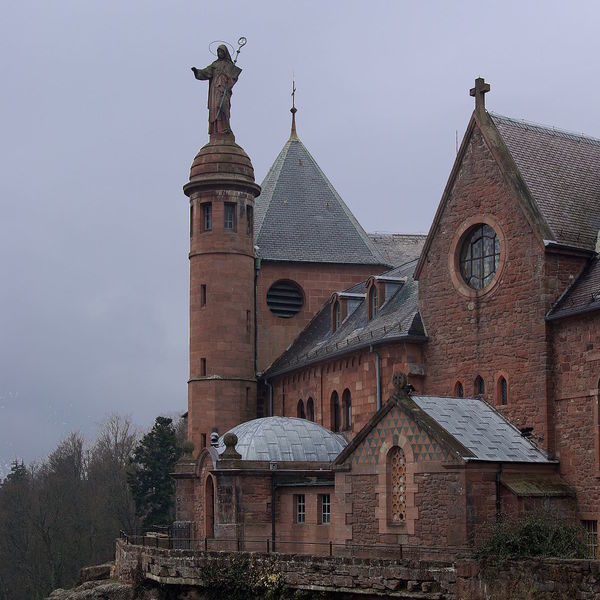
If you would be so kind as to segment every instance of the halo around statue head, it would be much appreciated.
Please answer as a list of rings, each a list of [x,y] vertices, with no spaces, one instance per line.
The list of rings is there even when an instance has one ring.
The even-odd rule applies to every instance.
[[[219,45],[223,44],[227,46],[230,52],[230,55],[233,55],[235,52],[234,48],[230,43],[223,40],[215,40],[209,43],[209,51],[213,56],[217,56],[217,49]]]

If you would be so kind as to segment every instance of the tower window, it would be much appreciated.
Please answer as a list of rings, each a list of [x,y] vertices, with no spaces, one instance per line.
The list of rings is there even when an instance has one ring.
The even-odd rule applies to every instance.
[[[202,307],[206,306],[207,298],[207,288],[206,284],[202,284],[201,287],[201,307]]]
[[[247,233],[247,234],[252,236],[253,230],[253,208],[251,205],[247,205],[246,208]]]
[[[319,523],[325,525],[330,524],[331,520],[331,503],[330,494],[319,494]]]
[[[246,329],[247,333],[250,333],[251,331],[251,312],[252,311],[248,310],[246,312]]]
[[[342,401],[344,428],[346,430],[352,429],[352,412],[351,395],[350,391],[347,389],[343,392]]]
[[[212,230],[212,203],[206,203],[202,205],[203,211],[203,221],[204,231],[208,231]]]
[[[313,421],[315,420],[314,411],[314,402],[312,398],[313,397],[309,397],[307,401],[306,410],[306,415],[308,419],[308,420]]]
[[[190,237],[193,237],[193,228],[194,212],[194,208],[193,204],[190,204]]]
[[[207,371],[206,358],[201,358],[201,376],[205,376],[207,375]]]
[[[236,231],[236,205],[233,203],[224,203],[224,226],[225,230]]]
[[[306,519],[306,515],[305,494],[294,494],[295,514],[295,522],[299,524],[304,524]]]
[[[303,400],[301,399],[300,399],[297,406],[297,417],[300,418],[304,419],[306,418],[305,413]]]

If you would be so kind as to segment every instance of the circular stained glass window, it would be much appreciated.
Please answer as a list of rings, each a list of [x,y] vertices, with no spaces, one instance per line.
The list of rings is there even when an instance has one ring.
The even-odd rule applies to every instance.
[[[490,284],[498,268],[500,260],[500,242],[496,233],[493,228],[486,224],[477,224],[467,231],[460,250],[460,272],[466,283],[472,288],[478,290],[483,289]]]
[[[292,317],[300,311],[304,303],[304,298],[303,291],[297,283],[289,280],[279,280],[270,287],[267,293],[267,304],[272,312],[277,316],[283,318],[288,318]]]

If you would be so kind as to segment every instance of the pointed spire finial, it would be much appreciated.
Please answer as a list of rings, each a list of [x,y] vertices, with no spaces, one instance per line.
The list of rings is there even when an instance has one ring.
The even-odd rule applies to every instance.
[[[289,110],[292,114],[292,121],[291,132],[290,139],[297,139],[296,126],[295,118],[295,114],[297,110],[295,106],[295,94],[296,90],[294,77],[293,79],[292,92],[291,97],[292,95],[292,108]]]
[[[478,77],[475,81],[475,87],[470,89],[470,96],[475,97],[475,110],[478,112],[485,112],[485,101],[484,94],[490,91],[490,84],[485,82],[484,78]]]

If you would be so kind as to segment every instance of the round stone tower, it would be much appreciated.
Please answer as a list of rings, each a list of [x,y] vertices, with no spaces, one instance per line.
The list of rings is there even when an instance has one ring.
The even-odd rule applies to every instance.
[[[256,418],[254,260],[253,227],[254,199],[260,192],[249,157],[235,141],[233,134],[229,133],[211,133],[210,140],[197,154],[191,167],[190,180],[183,188],[190,201],[190,372],[188,386],[188,437],[194,444],[196,453],[210,443],[211,433],[216,430],[221,434],[244,421]]]

